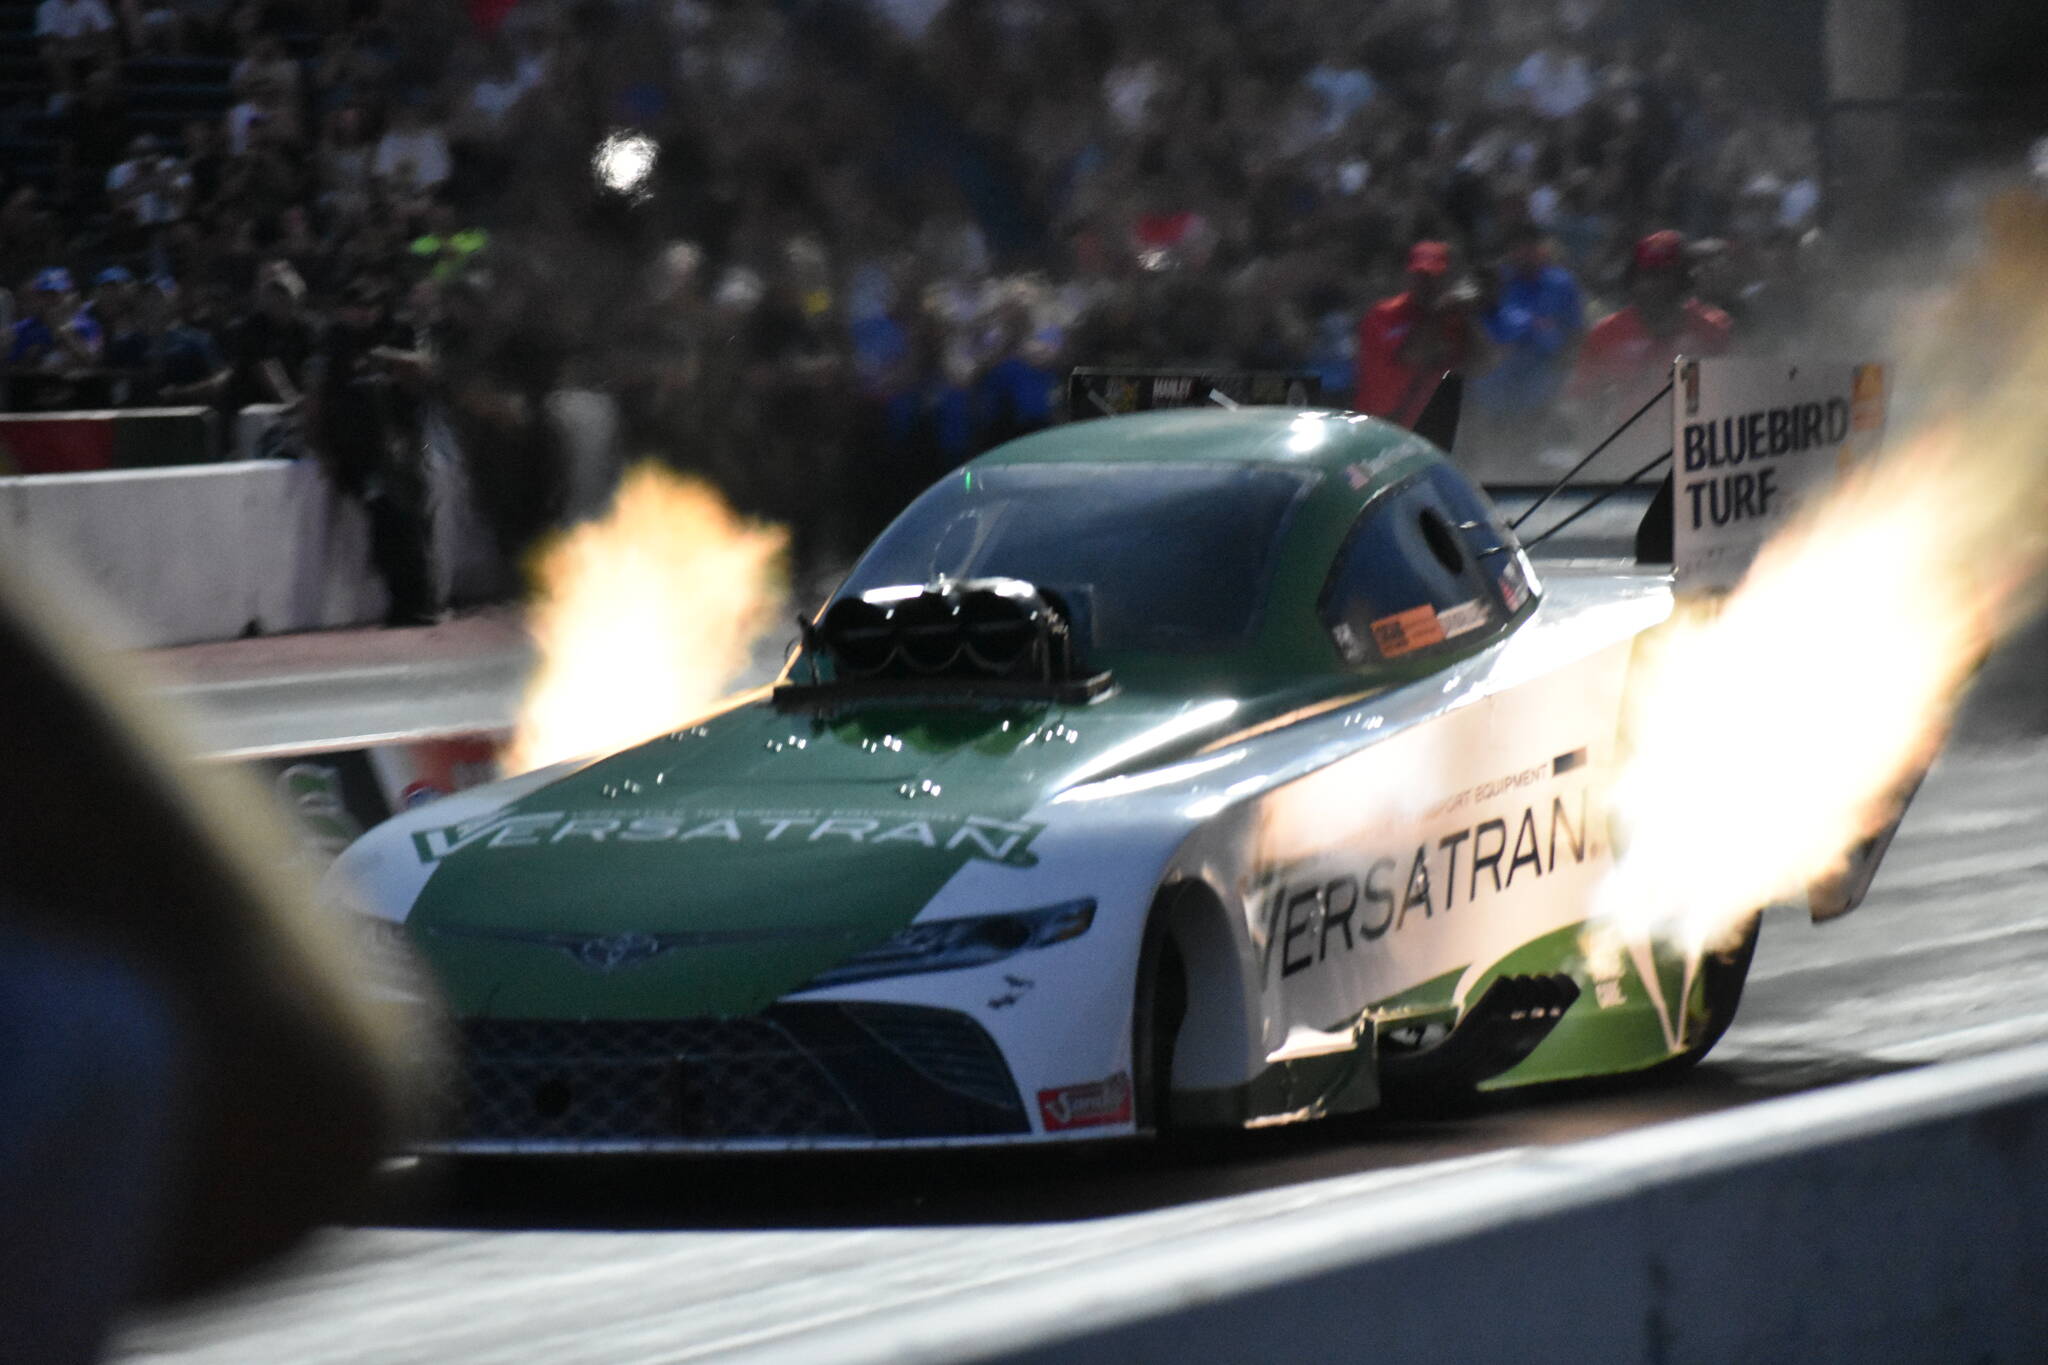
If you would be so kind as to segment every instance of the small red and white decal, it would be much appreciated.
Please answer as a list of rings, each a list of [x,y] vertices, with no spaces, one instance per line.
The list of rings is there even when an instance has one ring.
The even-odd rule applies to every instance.
[[[1128,1074],[1118,1073],[1104,1080],[1087,1084],[1039,1091],[1037,1098],[1044,1128],[1047,1132],[1131,1122],[1132,1116],[1132,1089]]]
[[[1498,575],[1498,582],[1501,593],[1509,612],[1517,612],[1530,595],[1528,586],[1519,564],[1511,560]]]

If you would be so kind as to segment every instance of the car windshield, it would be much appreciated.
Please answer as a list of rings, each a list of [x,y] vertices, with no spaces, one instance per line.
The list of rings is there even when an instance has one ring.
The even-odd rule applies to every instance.
[[[1314,471],[1245,465],[1120,463],[1009,465],[962,470],[926,492],[879,539],[850,575],[844,594],[950,578],[1011,577],[1054,591],[1067,601],[1086,644],[1106,650],[1204,650],[1237,644],[1251,633],[1263,604],[1277,546],[1293,506],[1317,477]]]

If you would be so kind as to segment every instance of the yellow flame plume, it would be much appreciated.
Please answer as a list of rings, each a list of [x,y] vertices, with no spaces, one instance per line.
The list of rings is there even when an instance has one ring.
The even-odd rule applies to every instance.
[[[1717,607],[1688,608],[1646,645],[1631,682],[1630,749],[1611,796],[1621,855],[1598,900],[1587,946],[1599,961],[1625,945],[1658,940],[1693,951],[1727,946],[1762,905],[1795,899],[1842,868],[1849,850],[1897,817],[1903,789],[1933,759],[1971,674],[1996,642],[2033,611],[2048,541],[2048,319],[1989,374],[1941,385],[1908,435],[1862,466],[1765,547],[1740,586]]]
[[[605,517],[568,530],[541,553],[536,566],[537,590],[528,623],[539,649],[539,664],[526,690],[513,740],[501,761],[507,774],[526,771],[557,761],[616,750],[679,726],[730,689],[747,666],[755,646],[782,616],[786,599],[784,530],[741,518],[707,485],[644,463],[627,472]]]

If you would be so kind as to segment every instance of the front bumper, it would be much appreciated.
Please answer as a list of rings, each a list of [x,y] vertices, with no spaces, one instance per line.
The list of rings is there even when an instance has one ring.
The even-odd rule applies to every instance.
[[[490,1153],[714,1151],[1011,1141],[1032,1135],[1031,1121],[1001,1051],[977,1021],[957,1011],[923,1006],[858,1002],[802,1002],[777,1005],[756,1016],[667,1020],[461,1020],[455,1058],[442,1072],[439,1130],[419,1147],[425,1151]]]

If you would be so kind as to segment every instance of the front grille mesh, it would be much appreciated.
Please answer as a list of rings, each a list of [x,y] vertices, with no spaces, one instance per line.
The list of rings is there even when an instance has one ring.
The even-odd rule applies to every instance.
[[[674,1021],[469,1020],[464,1026],[464,1082],[456,1128],[462,1136],[507,1140],[647,1141],[668,1138],[807,1138],[866,1135],[868,1128],[826,1073],[778,1025],[760,1017]]]
[[[1015,1105],[1015,1088],[1002,1057],[991,1039],[978,1027],[959,1028],[959,1016],[942,1011],[887,1005],[850,1005],[846,1012],[875,1038],[923,1074],[948,1089],[995,1106]]]
[[[459,1060],[445,1073],[442,1134],[452,1142],[661,1144],[736,1141],[936,1137],[1028,1131],[1028,1122],[1002,1054],[978,1023],[954,1011],[897,1005],[782,1005],[758,1016],[672,1020],[469,1020],[462,1022]]]

